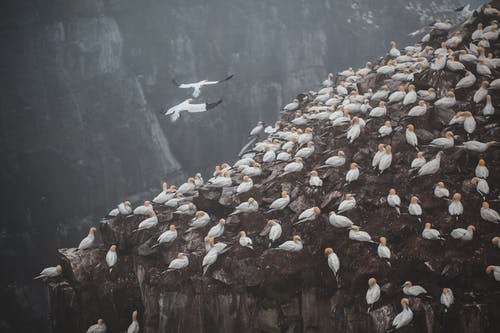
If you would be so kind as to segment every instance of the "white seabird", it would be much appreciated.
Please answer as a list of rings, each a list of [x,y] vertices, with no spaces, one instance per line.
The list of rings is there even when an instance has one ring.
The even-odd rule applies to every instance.
[[[214,108],[222,102],[222,98],[212,103],[191,104],[194,99],[190,98],[167,110],[165,113],[166,116],[170,115],[172,122],[175,122],[180,117],[180,113],[183,112],[195,113],[204,112],[210,110]]]
[[[278,249],[281,250],[292,252],[297,252],[302,250],[303,246],[300,236],[297,235],[293,235],[293,240],[289,241],[287,241],[278,246]]]
[[[208,85],[213,85],[229,80],[233,77],[233,75],[229,75],[229,76],[221,80],[215,81],[202,80],[202,81],[191,83],[178,83],[174,78],[172,81],[174,84],[180,88],[193,88],[193,92],[192,96],[196,98],[200,95],[202,87]]]

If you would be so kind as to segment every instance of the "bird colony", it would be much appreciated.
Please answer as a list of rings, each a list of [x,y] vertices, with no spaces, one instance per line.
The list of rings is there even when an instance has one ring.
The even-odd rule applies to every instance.
[[[395,310],[389,322],[380,324],[385,330],[414,325],[415,305],[428,304],[445,313],[453,309],[457,300],[470,301],[474,293],[488,297],[488,291],[500,292],[500,236],[498,158],[497,137],[499,133],[497,107],[500,100],[500,55],[497,9],[485,4],[464,22],[437,21],[420,42],[400,49],[392,42],[386,55],[360,69],[346,69],[337,74],[330,73],[317,89],[302,93],[283,108],[281,118],[272,127],[260,122],[250,132],[250,142],[241,152],[237,162],[217,165],[211,175],[197,174],[178,186],[163,183],[163,189],[157,196],[133,208],[129,201],[120,202],[99,225],[107,245],[99,245],[96,240],[97,227],[92,227],[77,249],[66,249],[66,254],[86,256],[86,252],[106,248],[100,260],[108,279],[125,264],[122,260],[133,252],[140,256],[157,258],[154,273],[159,280],[222,279],[220,271],[224,263],[254,259],[256,269],[267,270],[281,256],[290,267],[313,263],[316,275],[334,292],[347,288],[354,294],[363,311],[370,312],[390,303]],[[43,270],[38,278],[57,279],[73,268],[67,263]],[[87,332],[106,332],[105,317],[97,321]],[[137,311],[127,332],[138,332]],[[292,269],[284,266],[277,268],[284,271]]]

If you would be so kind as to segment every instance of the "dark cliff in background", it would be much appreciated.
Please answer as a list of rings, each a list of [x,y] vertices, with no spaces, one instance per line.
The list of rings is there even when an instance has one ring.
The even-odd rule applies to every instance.
[[[389,40],[408,41],[407,33],[437,18],[448,16],[459,1],[427,1],[404,2],[363,0],[357,2],[335,1],[194,1],[27,1],[6,1],[2,4],[0,28],[1,150],[3,161],[0,171],[3,213],[1,217],[0,259],[8,270],[2,271],[0,296],[11,301],[0,304],[0,311],[9,322],[21,312],[36,307],[34,313],[23,318],[27,330],[37,313],[44,313],[44,292],[39,286],[27,283],[40,268],[54,262],[55,248],[75,245],[90,224],[120,200],[136,198],[132,194],[158,189],[162,179],[177,183],[185,176],[197,170],[205,170],[223,160],[232,158],[245,141],[247,131],[258,120],[274,121],[282,104],[298,92],[309,88],[329,71],[334,71],[349,65],[359,65],[386,51]],[[189,96],[188,92],[175,88],[170,81],[172,77],[185,81],[219,78],[232,72],[236,76],[225,85],[204,90],[201,100],[223,97],[225,102],[215,111],[193,116],[184,116],[174,125],[157,113],[162,105],[173,105]],[[11,325],[4,320],[0,327]]]

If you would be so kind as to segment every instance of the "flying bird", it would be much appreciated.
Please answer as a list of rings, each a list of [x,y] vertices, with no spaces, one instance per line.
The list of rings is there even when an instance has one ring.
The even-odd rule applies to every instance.
[[[199,96],[201,92],[201,88],[206,85],[213,85],[226,81],[230,80],[234,75],[229,75],[229,76],[221,80],[217,81],[213,81],[203,80],[198,82],[190,83],[181,83],[177,82],[174,78],[172,81],[177,87],[182,88],[194,88],[192,96],[196,98],[199,97]]]
[[[194,99],[190,98],[169,109],[163,114],[167,116],[170,115],[172,123],[178,120],[181,112],[186,111],[190,113],[197,113],[204,112],[210,110],[214,108],[222,102],[222,98],[212,103],[191,104]],[[164,111],[162,108],[162,112]]]

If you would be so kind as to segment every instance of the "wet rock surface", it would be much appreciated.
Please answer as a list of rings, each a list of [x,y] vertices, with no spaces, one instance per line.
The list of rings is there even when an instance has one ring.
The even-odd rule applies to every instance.
[[[253,178],[256,185],[251,194],[259,203],[259,211],[227,218],[235,206],[248,198],[250,194],[237,196],[227,189],[202,188],[192,202],[210,215],[212,221],[208,227],[186,234],[190,216],[179,216],[163,205],[153,206],[160,220],[156,228],[132,233],[144,216],[120,216],[103,220],[99,229],[104,245],[82,252],[64,248],[59,251],[64,267],[63,277],[49,283],[54,332],[81,332],[99,317],[106,319],[110,332],[122,332],[127,326],[130,311],[139,309],[142,332],[386,332],[391,326],[393,317],[400,312],[401,284],[408,280],[427,289],[428,295],[409,298],[414,317],[410,325],[402,328],[399,332],[492,332],[500,330],[500,284],[484,272],[486,265],[500,263],[500,252],[490,241],[499,234],[499,226],[481,219],[478,212],[483,198],[474,190],[464,191],[462,184],[472,178],[478,159],[484,157],[490,170],[490,205],[498,211],[498,195],[500,150],[492,148],[480,154],[454,148],[445,151],[439,173],[417,179],[408,170],[417,151],[405,142],[404,131],[380,140],[374,134],[386,119],[373,119],[366,126],[361,137],[350,145],[342,134],[346,128],[332,128],[321,122],[312,122],[316,150],[300,173],[277,177],[272,173],[283,166],[263,164],[263,176]],[[385,236],[392,251],[390,265],[376,255],[377,244],[356,242],[348,239],[348,231],[332,227],[328,222],[328,211],[335,210],[346,193],[355,194],[358,207],[344,214],[375,239]],[[344,151],[348,161],[354,161],[362,167],[359,180],[348,185],[344,181],[348,165],[338,169],[319,169],[324,184],[321,189],[308,187],[308,173],[339,149]],[[226,243],[230,247],[203,276],[201,266],[205,252],[203,240],[207,230],[221,218],[227,219],[224,234],[216,241]],[[283,232],[278,244],[300,234],[304,244],[302,252],[290,253],[268,247],[268,239],[262,232],[270,218],[281,220]],[[433,86],[440,92],[454,86],[460,76],[447,70],[440,76],[424,71],[414,79],[418,90]],[[423,144],[445,133],[442,123],[432,110],[426,116],[412,121]],[[448,202],[433,196],[434,185],[443,180],[451,193],[461,192],[465,213],[457,219],[448,214]],[[393,164],[383,175],[369,169],[378,143],[392,144]],[[382,298],[369,309],[364,301],[369,277],[376,277],[382,290]],[[172,223],[178,228],[179,236],[172,244],[151,249],[156,237]],[[279,197],[285,187],[291,196],[291,203],[285,210],[266,214],[269,202]],[[476,228],[473,240],[468,242],[455,240],[448,236],[452,229],[473,224]],[[331,246],[341,260],[338,280],[328,268],[323,250]],[[429,241],[420,237],[425,222],[431,222],[445,237],[446,241]],[[315,220],[293,226],[302,210],[316,205],[321,207],[321,215]],[[469,103],[477,85],[456,94],[460,107],[478,113],[478,107]],[[189,266],[181,271],[164,272],[179,251],[188,254]],[[418,195],[424,214],[421,222],[406,213],[411,195]],[[473,138],[483,142],[499,137],[499,127],[478,127]],[[396,188],[402,200],[401,217],[385,202],[389,188]],[[105,254],[111,243],[118,246],[119,261],[111,273],[104,262]],[[452,288],[456,301],[448,310],[438,302],[443,287]],[[409,121],[400,119],[403,107],[398,104],[388,106],[389,117],[405,126]],[[375,91],[382,83],[369,76],[358,84],[361,94],[371,87]],[[243,229],[253,241],[253,250],[239,246],[237,233]],[[479,15],[472,24],[460,27],[468,40],[477,22],[486,19]],[[463,127],[455,127],[453,132],[460,137],[459,142],[466,141]],[[427,147],[422,150],[429,161],[438,151]],[[445,36],[433,36],[430,45],[437,48]],[[495,105],[500,104],[500,95],[494,90],[492,97]],[[287,124],[293,118],[293,114],[284,114],[281,119]],[[500,50],[495,45],[490,49],[499,58]]]

